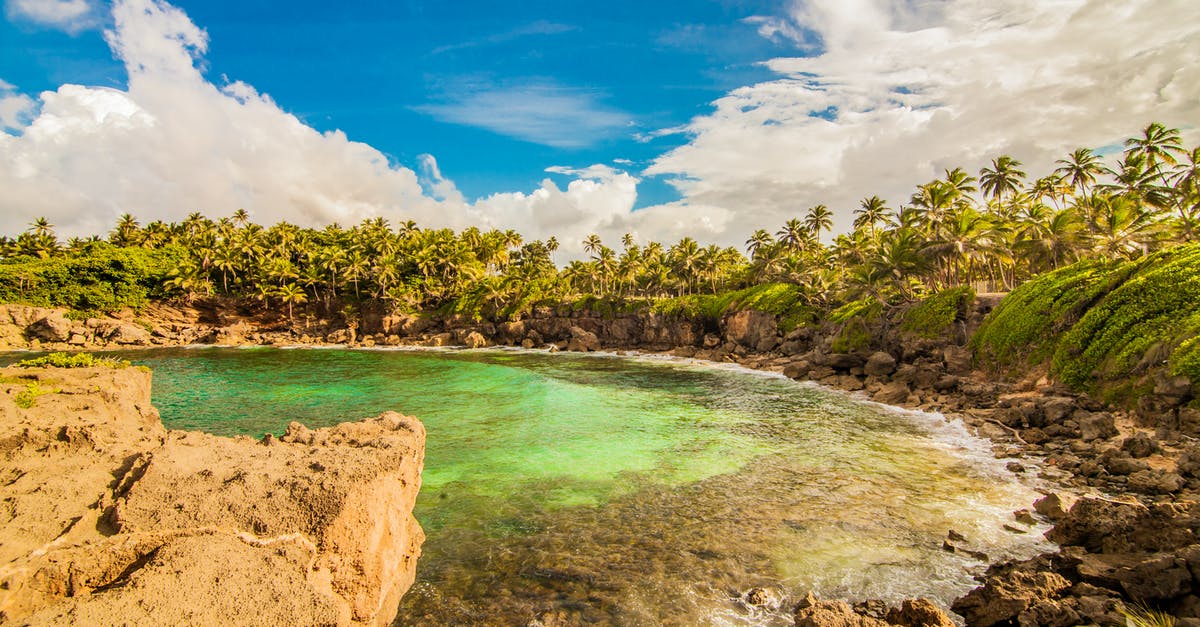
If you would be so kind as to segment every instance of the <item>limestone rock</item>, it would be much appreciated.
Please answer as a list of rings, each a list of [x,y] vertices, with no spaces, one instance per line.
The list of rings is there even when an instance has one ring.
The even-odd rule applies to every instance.
[[[1051,493],[1034,502],[1034,507],[1035,511],[1049,519],[1056,522],[1066,518],[1071,507],[1073,506],[1077,499],[1073,495],[1058,493]]]
[[[881,403],[894,405],[902,403],[906,401],[910,393],[908,385],[901,381],[893,381],[883,386],[872,397],[874,401]]]
[[[26,333],[30,338],[48,342],[65,342],[69,340],[71,335],[73,324],[59,312],[55,311],[35,321],[26,328]]]
[[[953,620],[940,608],[928,599],[920,598],[909,600],[905,600],[899,608],[894,608],[888,612],[885,621],[890,624],[908,627],[955,627]]]
[[[139,325],[125,323],[117,326],[108,337],[109,340],[120,345],[145,345],[150,343],[151,339],[151,333]]]
[[[1013,570],[1003,574],[989,576],[983,586],[975,589],[954,602],[951,609],[965,618],[968,625],[984,627],[1012,621],[1026,611],[1058,598],[1062,592],[1071,586],[1070,582],[1060,575],[1052,572]],[[1019,624],[1042,624],[1036,622]]]
[[[802,602],[795,614],[795,627],[887,627],[888,623],[882,620],[858,614],[845,601],[817,601],[808,605]]]
[[[864,375],[880,377],[890,375],[896,370],[897,361],[890,353],[879,351],[872,354],[867,360],[864,366]]]
[[[1114,421],[1112,414],[1105,412],[1090,412],[1078,411],[1074,417],[1079,422],[1080,438],[1085,441],[1092,441],[1100,439],[1107,439],[1119,434]]]
[[[1127,438],[1122,442],[1121,449],[1134,458],[1145,458],[1159,451],[1160,448],[1155,441],[1143,432],[1139,432]]]
[[[769,351],[780,343],[778,326],[774,315],[754,310],[741,310],[730,315],[725,318],[722,325],[725,339],[747,348],[763,352]]]
[[[597,351],[601,349],[601,344],[596,334],[577,326],[570,327],[570,339],[567,344],[567,350],[579,352],[584,352]]]
[[[3,370],[3,374],[52,381],[60,393],[42,395],[32,409],[15,409],[10,390],[0,390],[0,439],[6,450],[0,466],[0,497],[16,515],[0,524],[0,564],[0,620],[32,625],[89,624],[383,624],[390,620],[412,579],[423,535],[411,512],[419,486],[425,433],[419,421],[396,414],[314,431],[293,424],[283,438],[233,439],[198,433],[165,432],[150,402],[150,374],[137,368]]]

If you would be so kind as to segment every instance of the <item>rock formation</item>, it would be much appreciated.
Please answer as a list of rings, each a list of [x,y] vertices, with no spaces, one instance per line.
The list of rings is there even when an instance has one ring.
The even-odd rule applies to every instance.
[[[400,598],[412,583],[423,534],[411,512],[420,484],[425,429],[417,420],[396,414],[311,431],[294,422],[282,438],[223,438],[200,433],[165,431],[150,401],[150,373],[133,368],[0,369],[0,623],[31,625],[92,624],[226,624],[349,625],[387,624],[395,614]]]

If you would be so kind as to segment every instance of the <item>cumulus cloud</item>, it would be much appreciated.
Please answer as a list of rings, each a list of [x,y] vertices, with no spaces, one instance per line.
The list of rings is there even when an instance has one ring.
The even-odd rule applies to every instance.
[[[62,29],[72,33],[95,25],[95,10],[88,0],[7,0],[7,14],[12,18],[25,19],[36,23]]]
[[[0,79],[0,131],[16,130],[25,124],[32,116],[36,103],[29,97],[23,94],[17,93],[14,86]]]
[[[975,170],[1003,152],[1024,161],[1031,176],[1049,172],[1055,160],[1077,146],[1097,147],[1121,141],[1152,120],[1187,129],[1185,138],[1193,144],[1200,138],[1190,126],[1200,117],[1200,31],[1193,0],[963,0],[933,3],[880,0],[809,0],[794,3],[785,20],[757,19],[763,37],[790,38],[811,56],[774,59],[767,64],[780,78],[735,90],[714,103],[714,111],[689,123],[690,142],[661,156],[645,172],[649,175],[673,175],[686,204],[730,208],[742,216],[722,239],[733,244],[759,225],[771,227],[819,202],[833,207],[837,229],[847,229],[858,199],[877,193],[896,205],[906,200],[913,187],[956,165]]]
[[[0,233],[22,232],[35,217],[46,216],[63,236],[106,232],[121,213],[130,212],[142,220],[180,220],[194,210],[217,216],[245,207],[256,221],[269,224],[282,219],[307,226],[321,226],[336,221],[345,224],[378,215],[396,221],[413,219],[423,226],[462,228],[468,225],[519,229],[531,238],[554,234],[558,225],[575,220],[588,230],[619,211],[631,211],[637,179],[620,173],[584,171],[563,190],[548,181],[530,194],[499,194],[471,205],[442,173],[433,155],[419,157],[418,172],[391,164],[383,153],[338,131],[319,133],[279,107],[270,97],[241,82],[215,86],[198,69],[209,39],[182,11],[158,0],[118,0],[113,7],[113,26],[104,36],[129,73],[127,90],[69,85],[41,94],[38,103],[0,84],[0,123],[14,130],[0,137]]]

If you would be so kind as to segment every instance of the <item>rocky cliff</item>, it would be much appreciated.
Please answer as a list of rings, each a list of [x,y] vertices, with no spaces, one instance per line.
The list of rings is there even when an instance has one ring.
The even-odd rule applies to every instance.
[[[425,430],[418,420],[391,413],[372,419],[312,431],[294,422],[280,439],[269,435],[261,441],[165,430],[150,402],[150,373],[133,367],[76,369],[2,369],[0,378],[0,622],[25,625],[98,624],[229,624],[360,625],[389,623],[413,577],[424,534],[411,514],[420,484]]]

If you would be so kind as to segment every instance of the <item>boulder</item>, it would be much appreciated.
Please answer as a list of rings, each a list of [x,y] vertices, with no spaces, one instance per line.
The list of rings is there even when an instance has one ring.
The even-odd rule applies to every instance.
[[[1016,623],[1019,616],[1031,609],[1036,614],[1047,614],[1050,607],[1037,608],[1060,597],[1072,584],[1058,573],[1041,571],[1028,572],[1020,569],[1011,569],[1006,572],[989,574],[984,584],[954,602],[951,609],[965,618],[968,625],[983,627],[1004,623]],[[1033,620],[1018,622],[1022,625],[1046,624]]]
[[[865,361],[863,357],[857,354],[849,353],[832,353],[821,356],[820,364],[839,371],[847,371],[864,365]]]
[[[798,380],[805,379],[811,370],[811,366],[807,360],[801,360],[792,362],[785,366],[782,373],[789,378]],[[1198,467],[1200,467],[1200,457],[1198,457]]]
[[[795,627],[887,627],[888,623],[882,620],[858,614],[845,601],[818,601],[809,605],[802,602],[795,612],[794,621]]]
[[[1074,399],[1069,397],[1050,397],[1045,399],[1041,402],[1043,418],[1046,424],[1057,424],[1070,417],[1077,407]]]
[[[480,348],[488,346],[490,343],[482,334],[477,331],[471,331],[463,338],[463,345],[469,348]]]
[[[772,349],[780,343],[779,331],[775,316],[771,314],[754,310],[742,310],[726,316],[722,323],[725,339],[746,348],[762,352],[766,352]]]
[[[1075,503],[1077,498],[1069,494],[1051,493],[1034,502],[1034,509],[1038,513],[1052,521],[1056,522],[1066,518],[1070,509]]]
[[[567,350],[571,351],[582,352],[597,351],[601,349],[601,345],[596,334],[585,330],[577,326],[572,326],[569,330],[571,337],[567,344]]]
[[[26,335],[31,339],[35,339],[47,342],[67,342],[70,338],[72,331],[73,323],[60,312],[53,312],[35,321],[26,328]]]
[[[900,607],[890,610],[885,619],[887,623],[907,627],[955,627],[954,621],[940,608],[928,599],[919,598],[917,599],[903,601]]]
[[[1189,444],[1181,453],[1178,459],[1176,468],[1179,473],[1186,477],[1195,478],[1200,478],[1200,444]]]
[[[1127,486],[1129,490],[1137,493],[1151,495],[1163,495],[1178,492],[1186,483],[1182,476],[1173,472],[1168,472],[1158,469],[1145,469],[1129,475]]]
[[[872,400],[884,404],[895,405],[907,401],[910,393],[910,389],[906,383],[901,381],[894,381],[884,385],[873,395]]]
[[[151,333],[139,325],[125,323],[117,326],[108,337],[109,340],[120,345],[142,345],[149,344],[151,340]]]
[[[864,366],[864,374],[878,377],[887,376],[895,372],[897,361],[891,354],[881,351],[877,351],[868,358]]]
[[[1121,449],[1134,458],[1145,458],[1161,450],[1157,443],[1149,436],[1143,432],[1139,432],[1127,438],[1122,442]]]
[[[974,365],[973,356],[970,350],[964,347],[955,345],[949,345],[943,348],[942,355],[947,372],[954,374],[965,374],[971,371]]]
[[[1112,414],[1107,412],[1090,412],[1083,410],[1075,411],[1073,418],[1079,423],[1080,438],[1085,441],[1091,441],[1110,438],[1119,434]]]

